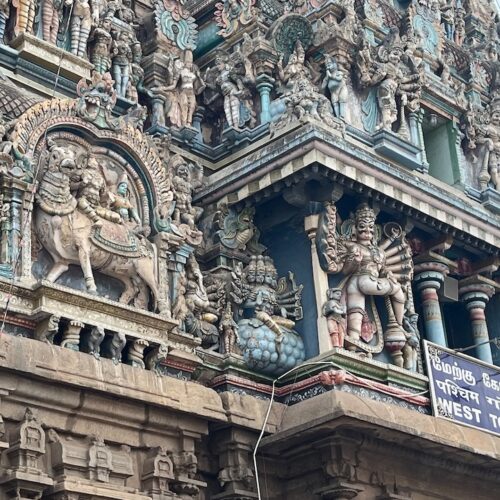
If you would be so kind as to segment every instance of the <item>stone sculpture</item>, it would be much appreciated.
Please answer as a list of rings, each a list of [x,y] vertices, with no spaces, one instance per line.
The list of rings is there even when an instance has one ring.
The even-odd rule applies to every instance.
[[[420,344],[420,335],[418,327],[418,320],[419,316],[410,306],[410,309],[406,311],[403,320],[403,326],[406,338],[406,342],[402,350],[403,356],[403,367],[408,370],[413,371],[417,371],[418,365],[418,355]]]
[[[325,56],[325,67],[326,73],[322,85],[322,89],[324,90],[328,89],[336,118],[346,119],[347,113],[347,103],[348,91],[345,74],[339,68],[335,59],[329,56]]]
[[[398,31],[395,27],[377,48],[374,55],[368,41],[364,40],[357,56],[357,66],[360,85],[368,87],[376,87],[375,102],[368,98],[364,105],[363,110],[366,116],[365,129],[381,129],[392,132],[392,127],[399,117],[401,126],[400,134],[406,127],[405,109],[416,111],[419,105],[420,93],[420,74],[414,64],[413,59],[409,58],[403,62],[404,46],[399,37]],[[379,112],[381,116],[379,120],[377,116]]]
[[[271,258],[254,255],[240,277],[235,273],[232,283],[233,290],[232,296],[242,309],[246,310],[251,319],[241,319],[237,321],[240,348],[247,364],[250,368],[270,374],[276,375],[285,372],[304,360],[304,346],[301,338],[294,330],[295,321],[302,318],[302,309],[300,305],[302,286],[297,286],[292,273],[278,281],[277,271]]]
[[[70,27],[71,37],[71,53],[79,57],[86,57],[87,53],[87,45],[92,24],[92,16],[91,7],[88,0],[73,0],[73,8]],[[103,74],[106,71],[102,71]]]
[[[194,19],[189,12],[184,6],[184,2],[176,0],[154,0],[156,22],[161,31],[173,45],[182,51],[192,51],[196,49],[198,37],[197,26]]]
[[[99,326],[93,326],[90,331],[86,339],[86,351],[97,359],[101,358],[100,357],[100,346],[105,337],[105,333],[103,328]]]
[[[500,92],[497,91],[487,108],[483,110],[476,110],[472,106],[466,116],[466,133],[468,140],[469,148],[475,149],[477,144],[483,147],[481,166],[478,177],[480,189],[485,190],[490,182],[495,190],[500,190],[500,184]]]
[[[42,39],[55,45],[57,41],[60,21],[62,17],[62,11],[65,5],[70,5],[73,0],[42,0],[40,4],[42,23]]]
[[[322,312],[326,319],[327,320],[328,330],[332,347],[343,347],[346,327],[346,305],[341,303],[342,289],[340,288],[330,288],[327,292],[327,302],[325,302],[322,308]]]
[[[14,29],[14,33],[16,36],[22,33],[26,33],[31,34],[33,30],[33,25],[35,17],[36,5],[37,4],[36,0],[13,0],[13,5],[16,9],[16,21]]]
[[[403,366],[403,355],[402,350],[406,342],[406,335],[403,326],[405,305],[408,301],[407,286],[411,279],[413,270],[410,247],[400,226],[394,223],[387,223],[381,228],[375,224],[375,212],[365,204],[361,204],[356,210],[354,215],[343,223],[338,234],[336,226],[336,209],[332,203],[328,203],[322,217],[317,235],[317,246],[322,267],[331,274],[341,273],[345,276],[338,288],[342,288],[342,297],[345,302],[347,317],[345,344],[351,350],[364,349],[364,343],[368,344],[378,329],[380,335],[380,318],[372,301],[372,312],[375,324],[369,318],[367,306],[367,297],[384,296],[388,319],[384,335],[385,346],[390,351],[397,366]]]
[[[117,35],[111,46],[111,50],[112,72],[115,83],[115,88],[118,96],[125,97],[127,92],[130,75],[130,67],[132,60],[131,38],[129,32],[126,30],[122,30]]]
[[[226,308],[222,316],[219,327],[221,338],[223,350],[224,353],[229,354],[234,353],[239,342],[238,326],[233,317],[233,312],[230,303],[227,303]]]
[[[94,66],[94,69],[96,73],[103,75],[109,71],[111,67],[111,48],[112,44],[111,29],[111,20],[112,19],[105,17],[100,20],[98,26],[93,30],[92,37],[92,42],[90,54],[90,60]]]
[[[225,38],[230,36],[237,31],[240,26],[245,26],[251,23],[254,19],[255,15],[254,8],[255,0],[224,0],[216,4],[215,18],[218,24],[222,29],[217,33]]]
[[[91,157],[87,159],[82,173],[78,174],[77,163],[74,151],[66,144],[58,145],[49,138],[48,143],[48,156],[45,169],[36,195],[35,230],[41,244],[53,258],[54,264],[45,278],[53,282],[68,269],[68,264],[79,264],[83,272],[88,292],[93,294],[97,293],[93,272],[93,266],[99,266],[102,273],[117,277],[125,287],[119,301],[128,304],[136,295],[136,286],[145,294],[145,286],[151,290],[156,308],[163,314],[169,315],[168,305],[160,297],[155,269],[156,265],[153,248],[148,241],[135,235],[125,226],[119,223],[122,218],[116,213],[102,205],[107,195],[106,189],[98,175],[99,168],[96,159]],[[54,242],[62,240],[72,242],[62,248]],[[118,247],[115,242],[123,242]],[[73,191],[76,184],[78,191]]]

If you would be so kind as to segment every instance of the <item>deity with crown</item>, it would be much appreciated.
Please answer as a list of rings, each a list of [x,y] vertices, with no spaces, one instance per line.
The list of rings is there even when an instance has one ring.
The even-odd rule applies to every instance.
[[[243,270],[237,292],[233,294],[241,306],[243,313],[237,324],[239,336],[239,346],[248,366],[259,371],[274,375],[278,375],[292,368],[304,360],[305,355],[303,342],[298,333],[294,330],[295,322],[302,318],[302,308],[300,302],[302,287],[296,285],[293,274],[289,273],[288,277],[278,279],[278,274],[272,259],[267,256],[253,255],[247,267]]]
[[[343,274],[337,290],[341,290],[341,302],[346,305],[347,319],[345,346],[350,350],[368,353],[378,352],[372,340],[377,332],[381,342],[376,342],[390,351],[396,365],[404,367],[403,350],[406,343],[406,337],[403,325],[405,306],[411,298],[409,285],[413,273],[412,254],[403,230],[398,224],[391,222],[387,223],[382,227],[376,224],[375,211],[366,204],[361,204],[352,216],[342,223],[338,231],[336,207],[329,202],[321,220],[317,236],[317,242],[320,260],[324,269],[331,274]],[[384,297],[387,320],[383,334],[383,343],[381,335],[382,324],[373,298],[377,296]]]

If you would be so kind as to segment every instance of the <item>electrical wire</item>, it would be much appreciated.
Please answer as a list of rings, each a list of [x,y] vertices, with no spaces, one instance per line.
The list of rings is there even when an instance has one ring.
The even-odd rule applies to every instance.
[[[373,389],[394,396],[394,394],[383,390],[383,388],[373,385],[367,379],[362,379],[333,361],[306,362],[291,369],[273,380],[269,404],[266,412],[259,436],[255,445],[253,453],[253,460],[258,499],[262,500],[257,461],[257,453],[265,432],[274,400],[276,388],[276,383],[282,379],[295,371],[308,366],[323,366],[328,365],[342,370],[356,379],[371,387]],[[401,398],[405,399],[411,397],[421,396],[428,393],[430,390],[427,390],[416,393],[408,391],[402,391]]]
[[[33,174],[33,184],[31,190],[31,195],[22,225],[21,226],[20,236],[17,250],[12,268],[12,276],[5,306],[4,312],[0,326],[0,336],[5,332],[5,326],[9,309],[12,302],[14,285],[16,280],[16,275],[22,253],[22,249],[25,241],[24,238],[27,233],[27,224],[30,222],[34,204],[34,198],[37,187],[37,179],[40,169],[42,160],[42,156],[41,154]],[[65,51],[61,49],[61,56],[60,56],[51,98],[55,97],[56,92],[59,82],[62,64],[65,56]],[[70,7],[68,19],[71,19],[74,5],[74,1]],[[47,140],[48,129],[45,129],[43,140]]]

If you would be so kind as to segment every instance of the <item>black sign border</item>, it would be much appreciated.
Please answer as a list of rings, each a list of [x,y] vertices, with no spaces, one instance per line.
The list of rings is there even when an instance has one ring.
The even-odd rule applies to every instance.
[[[453,419],[439,414],[436,395],[434,389],[434,381],[431,368],[430,370],[430,356],[428,348],[431,347],[441,351],[446,352],[455,356],[460,357],[470,362],[500,371],[500,367],[485,362],[471,356],[466,355],[462,353],[458,353],[452,349],[436,344],[424,339],[423,341],[424,347],[424,354],[426,363],[427,375],[429,379],[429,390],[431,398],[431,406],[434,417],[444,419],[459,425],[461,425],[493,435],[500,438],[500,431],[497,432]]]

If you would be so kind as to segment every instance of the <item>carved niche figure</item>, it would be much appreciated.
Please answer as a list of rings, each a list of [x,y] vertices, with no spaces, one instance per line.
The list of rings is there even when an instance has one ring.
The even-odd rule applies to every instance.
[[[111,18],[105,17],[100,20],[98,25],[94,30],[92,36],[92,44],[90,54],[90,60],[94,66],[95,73],[96,72],[103,75],[111,69],[111,48],[112,44],[111,27]]]
[[[230,354],[236,351],[236,347],[238,343],[239,339],[238,330],[238,326],[233,317],[233,312],[230,303],[227,303],[226,308],[222,316],[219,327],[223,348],[223,353]]]
[[[454,40],[455,22],[455,11],[454,0],[441,0],[440,3],[441,23],[443,27],[445,35],[449,40]]]
[[[332,107],[331,103],[324,95],[320,94],[318,90],[312,81],[312,75],[310,70],[305,63],[305,52],[300,41],[297,41],[285,67],[281,57],[277,65],[278,77],[282,84],[282,100],[286,107],[285,111],[272,126],[273,131],[277,130],[296,120],[301,121],[312,119],[319,121],[332,128],[343,130],[343,125],[334,119]]]
[[[348,95],[348,90],[346,82],[346,78],[344,72],[340,70],[336,61],[333,57],[327,56],[325,58],[325,65],[326,73],[322,85],[323,90],[328,89],[335,116],[345,120],[347,117],[347,107],[346,107]]]
[[[87,53],[87,44],[92,24],[92,18],[91,7],[88,0],[73,0],[73,8],[71,20],[71,53],[79,57],[86,57]]]
[[[365,204],[361,204],[356,210],[354,215],[343,223],[338,234],[336,227],[336,210],[333,204],[329,203],[322,217],[317,235],[317,246],[322,267],[331,274],[341,273],[345,276],[340,285],[347,310],[347,329],[345,341],[347,347],[352,350],[360,349],[365,352],[377,352],[368,346],[378,329],[380,341],[381,329],[380,319],[374,301],[370,303],[375,324],[370,320],[367,307],[367,297],[380,296],[384,297],[387,311],[388,321],[384,335],[385,345],[393,357],[395,364],[403,367],[403,358],[402,349],[407,341],[403,324],[405,305],[408,301],[407,286],[412,277],[413,267],[411,256],[412,254],[401,227],[395,223],[387,223],[381,228],[375,224],[375,212]]]
[[[405,313],[403,320],[403,326],[406,338],[406,342],[402,350],[403,356],[403,367],[408,370],[413,371],[417,371],[418,365],[418,353],[420,345],[420,335],[418,327],[418,321],[419,315],[414,311],[412,305]]]
[[[72,4],[74,0],[43,0],[40,2],[42,25],[42,39],[55,45],[57,41],[60,21],[64,7]]]
[[[16,36],[22,33],[26,33],[31,34],[33,30],[33,25],[35,17],[35,12],[37,3],[36,0],[13,0],[13,5],[16,9],[16,23],[14,29],[14,33]]]
[[[260,232],[253,222],[253,218],[255,214],[255,207],[244,207],[239,213],[235,209],[224,204],[220,206],[214,217],[214,221],[220,229],[216,231],[215,235],[225,247],[241,251],[248,250],[253,253],[262,253],[266,248],[258,242],[260,236]]]
[[[346,314],[346,305],[341,303],[342,289],[340,288],[330,288],[327,292],[327,302],[325,302],[322,308],[322,314],[326,317],[329,336],[330,334],[331,347],[343,347],[344,345]]]
[[[34,216],[34,227],[39,241],[55,261],[46,278],[53,282],[68,269],[69,264],[79,264],[83,272],[88,292],[93,294],[97,293],[92,267],[97,267],[105,274],[115,277],[123,283],[124,289],[119,301],[128,304],[136,295],[136,287],[140,288],[142,296],[147,294],[147,287],[152,292],[155,309],[168,316],[170,312],[166,301],[160,299],[156,274],[155,253],[150,242],[133,234],[125,225],[116,222],[121,220],[120,215],[103,205],[109,195],[101,181],[100,167],[95,158],[91,158],[78,168],[75,151],[67,144],[59,145],[49,138],[46,163],[36,197],[37,206]],[[68,245],[60,246],[58,241],[65,241]],[[87,180],[89,174],[92,178]]]
[[[367,123],[373,123],[375,129],[383,129],[391,132],[394,123],[400,118],[401,125],[400,134],[406,129],[406,122],[404,110],[415,111],[419,108],[420,94],[420,74],[415,66],[413,58],[406,58],[403,62],[404,47],[399,38],[398,29],[394,28],[378,48],[374,58],[372,54],[372,50],[367,39],[363,40],[362,45],[357,57],[357,66],[359,78],[361,85],[371,87],[376,86],[375,103],[368,97],[363,106],[363,111],[366,116]],[[378,121],[378,111],[381,116],[380,123],[376,125]],[[371,129],[372,127],[365,124],[365,128]]]
[[[187,313],[184,319],[184,325],[186,332],[191,334],[201,339],[203,348],[211,350],[216,350],[219,346],[219,332],[215,324],[219,317],[210,311],[210,301],[204,284],[203,275],[193,254],[191,254],[185,266],[186,280],[185,302]]]
[[[201,241],[202,234],[196,227],[196,223],[199,219],[203,211],[201,208],[192,206],[192,196],[194,191],[201,186],[203,173],[202,169],[198,164],[188,163],[178,153],[170,158],[168,168],[172,175],[172,186],[174,194],[173,201],[174,207],[172,215],[172,221],[178,230],[183,234],[187,236],[193,245],[197,246]]]
[[[200,94],[205,88],[205,84],[200,75],[198,67],[193,62],[193,53],[189,50],[184,52],[184,59],[174,57],[170,57],[167,69],[166,81],[167,85],[153,88],[151,93],[161,96],[165,102],[164,112],[169,119],[172,126],[179,128],[192,126],[192,121],[194,113],[196,109],[196,96]],[[162,121],[157,118],[157,121]]]
[[[230,36],[237,31],[240,26],[244,26],[249,24],[253,21],[255,14],[254,8],[255,0],[223,0],[215,5],[216,9],[215,16],[218,25],[222,28],[218,33],[220,35],[225,38]]]
[[[462,46],[464,42],[466,34],[465,27],[465,10],[459,7],[456,12],[455,23],[454,41],[457,45]]]
[[[130,199],[130,195],[128,186],[129,184],[127,174],[123,174],[119,180],[117,185],[116,194],[112,194],[111,199],[111,209],[117,213],[118,213],[122,221],[131,227],[136,233],[143,230],[142,222],[138,214],[137,210],[131,202]]]
[[[98,359],[100,358],[100,348],[101,344],[104,339],[105,335],[104,328],[97,326],[93,326],[86,340],[86,352],[91,355]]]
[[[125,97],[128,87],[130,75],[130,66],[132,62],[131,36],[128,31],[122,30],[117,34],[116,38],[113,42],[111,48],[112,73],[115,81],[115,88],[118,96]]]
[[[471,107],[467,113],[466,132],[469,142],[469,149],[476,148],[476,144],[483,146],[483,154],[480,171],[478,176],[479,180],[480,189],[483,190],[487,188],[490,181],[496,191],[500,189],[500,91],[496,91],[488,107],[484,110],[479,111]]]
[[[232,298],[246,313],[245,317],[250,319],[238,319],[239,345],[248,367],[270,374],[279,374],[293,367],[304,359],[304,348],[302,340],[298,334],[294,331],[295,321],[302,318],[301,295],[303,286],[296,286],[293,274],[289,273],[288,278],[282,278],[278,281],[277,271],[271,258],[267,257],[254,255],[239,278],[237,273],[233,276],[232,285]]]

